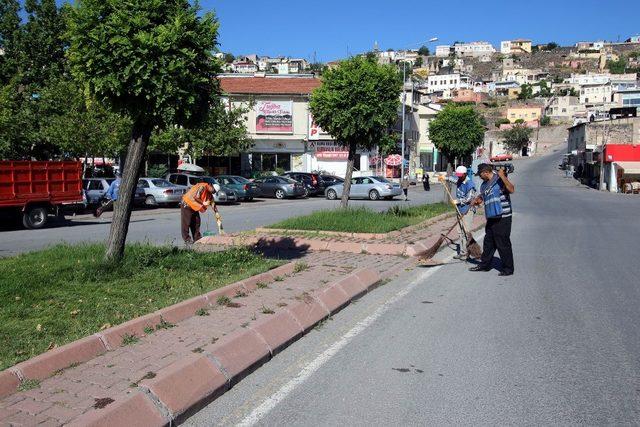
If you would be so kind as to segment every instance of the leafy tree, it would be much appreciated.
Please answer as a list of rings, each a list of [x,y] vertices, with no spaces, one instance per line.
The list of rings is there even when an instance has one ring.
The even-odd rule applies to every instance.
[[[546,81],[547,80],[541,80],[540,84],[540,88],[539,95],[542,97],[551,97],[552,95],[551,89]]]
[[[355,156],[357,148],[372,149],[382,141],[386,145],[390,138],[389,128],[397,121],[402,80],[395,65],[381,65],[361,57],[354,57],[343,61],[335,68],[324,73],[323,84],[312,93],[309,108],[318,124],[349,150],[348,161],[341,206],[347,208]]]
[[[524,119],[520,118],[519,118],[515,120],[514,123],[519,124],[523,124],[525,123]]]
[[[624,56],[621,55],[619,59],[617,61],[613,61],[611,60],[607,61],[607,67],[612,74],[623,74],[626,72],[628,64],[627,61]]]
[[[551,124],[551,120],[549,116],[543,116],[540,121],[540,125],[543,126],[547,126]]]
[[[428,47],[424,45],[418,49],[418,55],[423,56],[428,56],[430,55],[430,51]]]
[[[68,56],[73,74],[83,83],[97,100],[130,118],[132,129],[119,196],[110,230],[105,257],[108,261],[120,259],[123,255],[131,212],[133,195],[139,172],[153,130],[174,126],[190,127],[199,124],[206,116],[211,99],[215,92],[214,77],[219,68],[211,53],[217,45],[218,22],[211,12],[199,16],[198,9],[186,0],[138,0],[131,2],[116,0],[78,0],[71,9],[68,33],[70,44]]]
[[[510,123],[509,119],[505,118],[500,118],[496,120],[495,123],[494,122],[496,128],[498,128],[502,125],[504,124],[508,124]]]
[[[6,85],[17,71],[18,61],[18,55],[21,32],[20,19],[19,15],[20,7],[18,0],[0,0],[0,47],[4,53],[0,57],[0,84]]]
[[[448,159],[462,158],[471,154],[475,148],[483,144],[485,127],[483,127],[481,118],[477,111],[471,106],[460,106],[450,103],[442,110],[430,124],[429,130],[431,139],[438,150],[445,154]]]
[[[516,124],[509,129],[502,132],[502,137],[504,145],[512,152],[518,152],[522,150],[522,148],[528,145],[530,138],[534,130],[530,128],[523,124]]]
[[[521,86],[521,91],[519,95],[518,94],[518,99],[523,100],[533,99],[533,89],[531,85],[526,83],[522,85]]]
[[[225,63],[229,64],[234,62],[235,58],[235,57],[233,54],[229,53],[225,53],[223,58]]]
[[[414,65],[419,68],[422,67],[423,63],[423,59],[422,57],[418,57],[415,62]]]
[[[555,42],[551,42],[546,45],[546,50],[550,50],[548,51],[554,50],[560,46]]]

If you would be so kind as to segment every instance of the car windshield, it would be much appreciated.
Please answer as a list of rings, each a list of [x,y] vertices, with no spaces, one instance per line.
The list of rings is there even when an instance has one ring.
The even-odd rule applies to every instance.
[[[202,181],[206,182],[210,184],[219,184],[217,180],[215,178],[211,177],[202,177]]]
[[[283,177],[277,177],[277,178],[280,182],[285,183],[294,184],[299,182],[297,181],[289,178]]]
[[[172,185],[169,181],[162,179],[154,179],[150,181],[152,182],[154,186],[162,188],[173,187],[173,183]]]
[[[247,179],[243,177],[237,176],[239,177],[233,177],[232,179],[238,183],[243,184],[249,183],[251,182]]]
[[[372,178],[376,180],[377,181],[384,183],[390,183],[386,178],[379,176],[373,176]]]

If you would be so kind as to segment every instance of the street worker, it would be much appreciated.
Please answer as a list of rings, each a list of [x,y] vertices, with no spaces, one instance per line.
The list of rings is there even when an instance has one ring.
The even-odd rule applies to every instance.
[[[462,216],[461,221],[463,221],[466,230],[470,232],[472,227],[474,215],[476,208],[471,203],[477,198],[477,191],[472,179],[468,175],[468,169],[461,165],[456,168],[454,176],[449,179],[456,183],[456,198],[451,202],[455,205]],[[468,243],[466,234],[462,227],[459,227],[458,254],[453,258],[465,260],[469,257],[467,249]]]
[[[510,197],[515,191],[515,186],[510,182],[504,169],[500,168],[495,173],[492,165],[484,163],[479,165],[477,174],[483,181],[480,190],[480,194],[473,202],[474,207],[483,204],[487,221],[485,228],[485,235],[483,243],[483,251],[480,263],[469,271],[490,271],[491,263],[496,250],[498,251],[503,266],[498,276],[511,276],[514,272],[514,263],[510,237],[512,224],[512,206]]]
[[[94,217],[99,218],[104,211],[111,207],[117,201],[119,193],[119,189],[121,184],[121,174],[119,171],[115,173],[115,179],[110,185],[108,189],[105,194],[107,200],[105,203],[98,206],[94,213]],[[98,202],[102,204],[102,201]]]
[[[210,184],[206,182],[200,182],[191,187],[186,194],[183,195],[181,205],[181,233],[185,244],[189,245],[197,241],[201,238],[200,227],[201,221],[200,212],[206,212],[207,207],[211,207],[217,215],[219,213],[213,199],[213,195],[221,189],[218,184]]]
[[[403,191],[404,195],[404,200],[407,201],[408,201],[408,191],[410,184],[408,175],[404,175],[404,177],[401,182],[401,187]]]
[[[430,189],[429,174],[426,172],[425,171],[422,179],[424,191],[430,191]]]

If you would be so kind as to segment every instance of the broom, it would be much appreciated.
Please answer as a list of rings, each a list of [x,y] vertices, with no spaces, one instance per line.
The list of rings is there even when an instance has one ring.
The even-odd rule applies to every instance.
[[[446,233],[442,233],[440,238],[436,241],[434,245],[433,245],[425,251],[419,254],[419,260],[424,260],[432,258],[437,252],[444,242],[444,241],[448,239],[448,234],[454,229],[456,225],[459,225],[457,220]]]
[[[479,258],[482,254],[482,250],[477,242],[474,238],[471,232],[467,230],[457,205],[454,205],[459,223],[461,228],[463,232],[466,237],[467,243],[467,252],[471,258]],[[451,202],[453,202],[453,198],[451,193],[448,187],[448,185],[444,184],[444,188],[448,195]]]

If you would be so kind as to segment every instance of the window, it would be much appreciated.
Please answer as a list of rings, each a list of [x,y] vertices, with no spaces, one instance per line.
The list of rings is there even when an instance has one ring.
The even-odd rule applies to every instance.
[[[149,183],[145,180],[139,180],[138,183],[138,187],[143,188],[150,188]]]
[[[277,179],[272,177],[273,178],[267,178],[265,182],[268,183],[278,183],[278,180]]]
[[[183,175],[177,175],[175,176],[176,178],[175,183],[179,185],[184,185],[184,186],[188,185],[187,177]]]
[[[102,180],[91,180],[88,185],[87,190],[103,190]]]
[[[371,179],[367,178],[363,178],[362,181],[363,184],[373,184],[373,181]]]
[[[170,182],[164,179],[153,179],[151,181],[154,186],[161,188],[167,188],[172,186]]]

